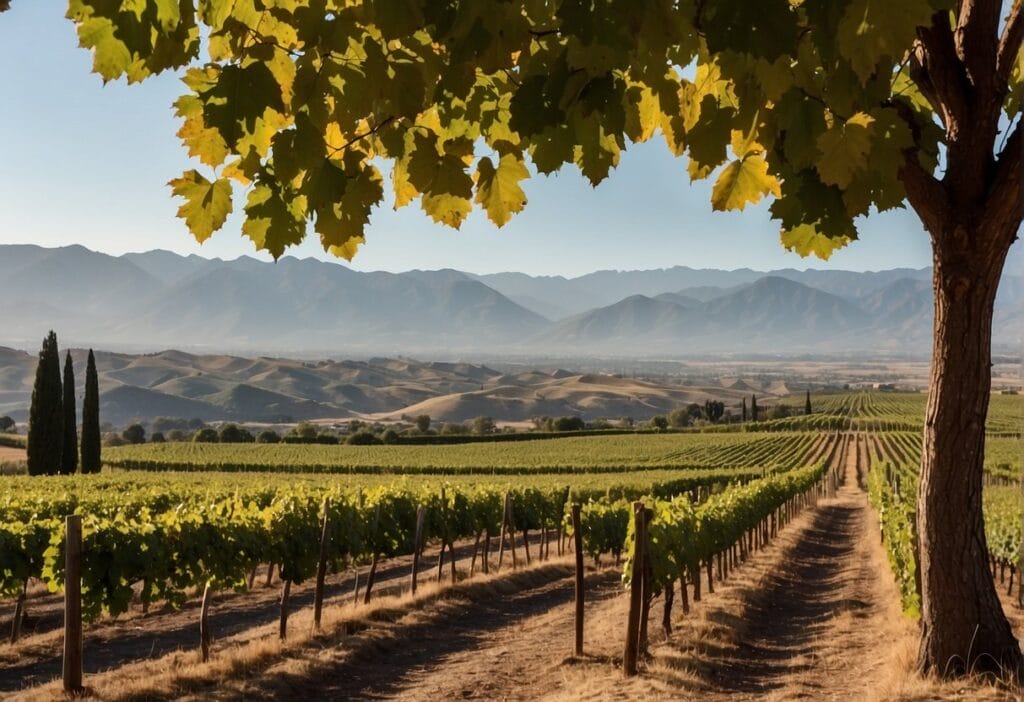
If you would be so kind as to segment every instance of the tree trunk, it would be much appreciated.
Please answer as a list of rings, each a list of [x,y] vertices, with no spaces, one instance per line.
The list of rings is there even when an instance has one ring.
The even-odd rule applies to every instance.
[[[922,597],[922,628],[918,662],[920,670],[950,677],[977,670],[1012,672],[1021,669],[1021,650],[1004,615],[988,567],[988,554],[982,511],[982,486],[986,420],[991,386],[991,338],[993,305],[1006,251],[995,252],[976,243],[987,239],[960,224],[932,239],[935,245],[934,270],[935,320],[930,392],[927,404],[918,497],[917,523]]]

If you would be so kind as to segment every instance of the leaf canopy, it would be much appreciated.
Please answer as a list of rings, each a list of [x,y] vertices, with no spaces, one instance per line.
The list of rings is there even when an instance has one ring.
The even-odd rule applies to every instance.
[[[187,67],[182,78],[188,92],[176,102],[181,139],[189,154],[211,171],[208,178],[192,169],[170,183],[174,194],[186,200],[178,214],[200,242],[222,226],[231,208],[232,188],[248,188],[243,233],[276,257],[314,230],[326,249],[348,259],[359,249],[373,209],[388,196],[396,208],[416,202],[435,221],[457,228],[477,205],[500,227],[527,204],[523,181],[573,164],[595,186],[609,175],[628,146],[660,135],[673,155],[686,156],[691,179],[714,177],[712,207],[731,211],[770,197],[784,246],[823,257],[857,237],[854,217],[902,205],[906,196],[900,173],[908,158],[934,170],[945,135],[927,91],[918,87],[906,61],[920,28],[954,6],[952,0],[603,0],[196,0],[70,0],[68,12],[102,79],[137,81],[166,69]],[[1019,111],[1023,71],[1019,56],[1012,66],[1003,112],[1010,119]]]

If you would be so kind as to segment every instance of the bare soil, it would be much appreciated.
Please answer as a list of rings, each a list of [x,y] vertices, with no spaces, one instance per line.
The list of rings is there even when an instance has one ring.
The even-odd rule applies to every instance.
[[[23,461],[27,459],[27,454],[25,449],[21,448],[5,446],[0,446],[0,462],[6,462]]]

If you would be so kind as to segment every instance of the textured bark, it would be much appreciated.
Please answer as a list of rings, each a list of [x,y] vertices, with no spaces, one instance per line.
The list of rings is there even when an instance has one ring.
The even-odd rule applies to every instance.
[[[1003,613],[989,569],[982,508],[982,486],[986,420],[990,396],[992,312],[1003,263],[1011,238],[953,223],[949,229],[933,235],[935,247],[934,267],[935,322],[930,394],[926,410],[917,515],[922,603],[922,628],[918,667],[945,676],[959,675],[971,670],[1020,670],[1022,660],[1020,648]],[[984,240],[994,244],[989,248],[977,246]],[[1004,223],[986,222],[990,228]]]
[[[910,74],[943,122],[946,155],[941,181],[920,165],[914,148],[907,151],[899,175],[910,201],[932,238],[935,321],[930,392],[925,419],[917,517],[922,624],[918,664],[921,670],[951,676],[979,669],[1021,674],[1022,653],[1004,616],[989,569],[982,510],[982,495],[985,428],[991,384],[991,343],[993,303],[1007,253],[1017,235],[1024,212],[1022,186],[1023,132],[1019,121],[997,155],[996,141],[1002,102],[1007,90],[1008,58],[1017,54],[1024,32],[1019,8],[1015,6],[1000,37],[996,33],[1001,12],[1000,0],[960,0],[953,28],[945,11],[934,14],[930,27],[918,28]],[[917,140],[918,132],[911,115],[896,105]]]

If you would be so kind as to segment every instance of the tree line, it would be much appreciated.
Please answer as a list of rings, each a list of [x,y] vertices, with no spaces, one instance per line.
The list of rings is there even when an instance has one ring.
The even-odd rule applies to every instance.
[[[93,351],[89,350],[86,371],[85,391],[83,400],[81,438],[77,426],[74,367],[70,351],[67,353],[62,374],[56,333],[51,330],[44,340],[39,355],[31,402],[27,443],[27,462],[29,475],[48,475],[81,473],[99,473],[101,465],[101,448],[98,379]]]

